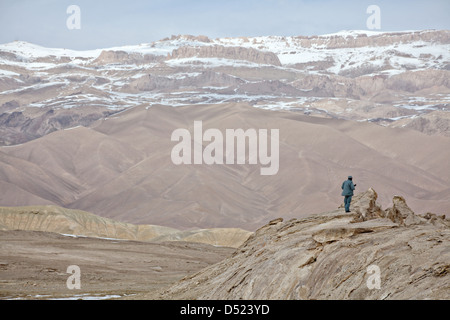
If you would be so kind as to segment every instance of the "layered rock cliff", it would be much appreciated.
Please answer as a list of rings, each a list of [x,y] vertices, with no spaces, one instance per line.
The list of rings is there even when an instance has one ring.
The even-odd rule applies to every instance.
[[[395,195],[392,207],[384,210],[376,203],[377,193],[372,189],[354,197],[350,214],[340,208],[334,211],[286,221],[279,219],[272,221],[258,230],[230,257],[191,276],[186,277],[165,291],[147,297],[159,299],[450,299],[450,252],[448,246],[450,238],[450,224],[447,218],[429,213],[423,216],[416,215],[407,205],[403,197]]]
[[[253,48],[239,47],[227,47],[220,45],[215,45],[213,46],[189,47],[188,46],[175,49],[170,56],[171,59],[189,58],[193,57],[204,58],[217,58],[237,60],[242,60],[252,62],[259,64],[265,64],[277,66],[282,66],[276,54],[272,52],[258,50]]]

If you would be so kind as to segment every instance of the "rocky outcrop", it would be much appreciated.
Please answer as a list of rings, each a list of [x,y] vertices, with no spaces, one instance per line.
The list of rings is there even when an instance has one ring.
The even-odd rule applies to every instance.
[[[102,50],[101,54],[91,63],[98,65],[115,64],[138,64],[136,65],[143,64],[154,63],[160,61],[165,57],[156,55],[135,53],[130,53],[123,51]]]
[[[405,199],[401,196],[393,196],[393,207],[386,209],[386,217],[399,225],[408,226],[415,224],[419,224],[424,221],[420,217],[415,215],[413,211],[407,206]]]
[[[255,232],[231,257],[182,280],[169,288],[157,294],[148,294],[146,298],[167,299],[450,299],[450,254],[447,247],[450,236],[450,222],[444,217],[431,214],[420,216],[415,215],[400,196],[394,196],[392,208],[383,211],[376,202],[377,193],[370,189],[355,197],[349,214],[340,209],[299,219],[293,219],[285,222],[281,219],[272,221]]]
[[[380,218],[384,218],[385,214],[380,205],[378,205],[376,201],[379,196],[373,188],[369,188],[366,192],[358,194],[359,195],[354,196],[352,200],[352,204],[351,209],[358,215],[354,220],[361,221],[365,221],[371,219]],[[339,209],[344,208],[344,204],[340,204]]]
[[[351,32],[347,34],[341,34],[321,36],[312,36],[308,37],[304,36],[294,37],[294,38],[300,46],[307,47],[325,47],[329,49],[348,48],[355,48],[371,46],[374,47],[383,46],[387,46],[398,43],[404,43],[416,41],[420,41],[446,44],[450,43],[450,30],[423,30],[425,31],[407,32],[400,32],[384,33],[379,35],[367,36],[365,33]]]
[[[261,51],[253,48],[239,47],[227,47],[220,45],[214,45],[210,46],[205,46],[195,47],[185,46],[174,50],[168,59],[176,59],[197,57],[200,58],[219,58],[237,60],[242,60],[256,63],[277,66],[282,66],[276,54],[268,51]]]
[[[161,41],[176,40],[181,40],[196,41],[205,43],[209,43],[212,41],[207,36],[203,35],[193,36],[195,35],[173,35],[169,38],[166,38]]]

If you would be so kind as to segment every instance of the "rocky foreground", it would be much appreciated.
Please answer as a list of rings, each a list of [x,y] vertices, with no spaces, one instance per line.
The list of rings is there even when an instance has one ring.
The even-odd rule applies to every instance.
[[[450,221],[444,217],[429,213],[422,216],[416,215],[407,205],[403,197],[394,196],[392,206],[384,211],[376,202],[377,194],[372,188],[354,197],[351,212],[347,214],[342,208],[329,212],[286,221],[280,218],[272,221],[255,232],[232,256],[183,279],[167,289],[139,297],[151,299],[450,299],[450,249],[448,245],[450,238]]]

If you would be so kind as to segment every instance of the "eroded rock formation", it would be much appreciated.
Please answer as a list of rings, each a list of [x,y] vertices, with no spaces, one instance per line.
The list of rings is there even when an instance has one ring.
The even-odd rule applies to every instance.
[[[186,278],[152,298],[173,299],[355,299],[450,299],[450,254],[448,247],[450,236],[449,221],[445,217],[429,214],[422,216],[415,215],[401,196],[394,196],[393,206],[383,211],[376,202],[377,193],[370,189],[354,198],[351,213],[345,213],[342,209],[287,221],[280,219],[274,220],[257,230],[231,257]],[[378,277],[379,289],[373,285],[374,277]],[[376,275],[373,270],[379,270]]]

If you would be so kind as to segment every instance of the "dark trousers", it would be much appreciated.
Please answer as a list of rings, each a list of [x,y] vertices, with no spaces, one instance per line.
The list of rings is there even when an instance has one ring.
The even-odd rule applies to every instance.
[[[345,211],[348,212],[350,211],[350,205],[352,198],[352,196],[345,196],[344,201],[345,207]]]

